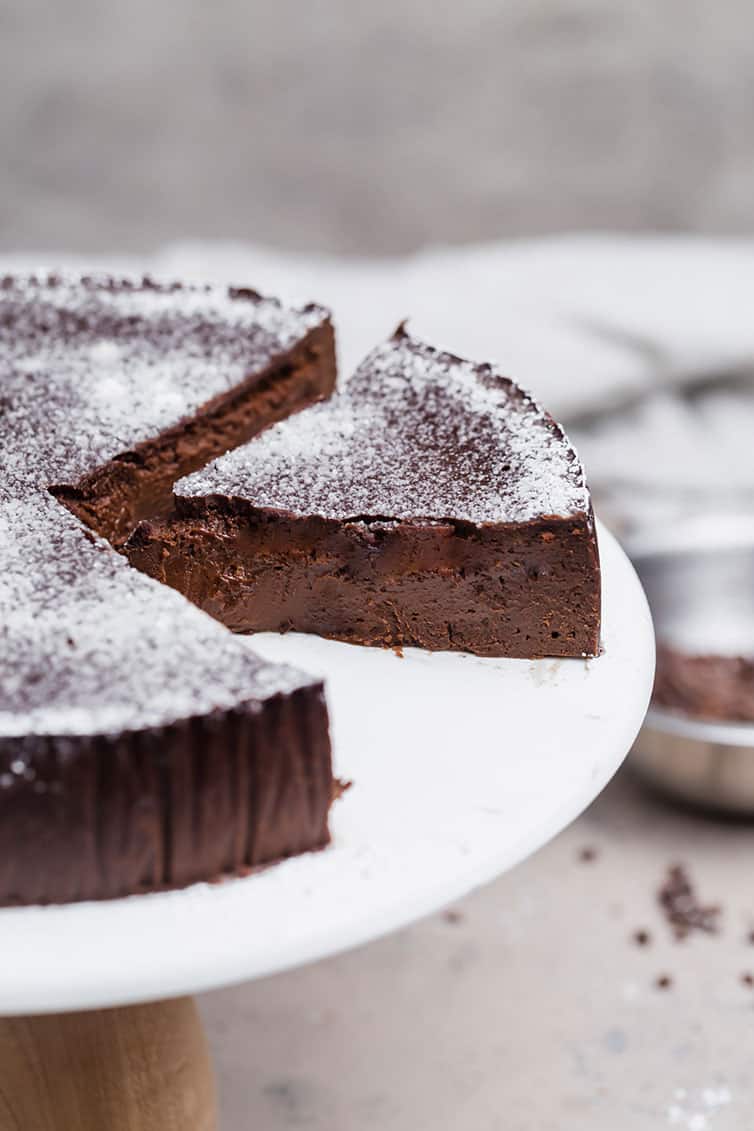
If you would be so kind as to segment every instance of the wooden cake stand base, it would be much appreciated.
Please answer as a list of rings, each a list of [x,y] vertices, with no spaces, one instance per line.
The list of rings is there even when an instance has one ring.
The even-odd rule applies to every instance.
[[[0,1018],[0,1131],[217,1131],[214,1078],[205,1037],[193,999],[187,997],[158,1003],[76,1013]]]

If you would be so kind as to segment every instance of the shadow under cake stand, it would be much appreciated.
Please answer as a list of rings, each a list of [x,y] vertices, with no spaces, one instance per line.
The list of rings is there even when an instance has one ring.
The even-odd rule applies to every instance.
[[[250,645],[260,653],[326,676],[337,775],[355,783],[332,811],[333,846],[244,878],[172,892],[105,902],[0,910],[0,1131],[179,1131],[212,1131],[216,1126],[213,1075],[192,994],[302,965],[380,936],[442,907],[518,864],[562,830],[595,798],[619,767],[640,728],[649,700],[654,672],[654,639],[649,611],[637,576],[613,537],[600,527],[603,580],[603,653],[596,659],[517,661],[406,649],[404,656],[298,635],[256,635]]]

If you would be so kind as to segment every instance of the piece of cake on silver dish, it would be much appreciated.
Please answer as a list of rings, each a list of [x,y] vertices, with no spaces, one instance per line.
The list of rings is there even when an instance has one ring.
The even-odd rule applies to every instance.
[[[647,593],[654,620],[657,639],[657,673],[652,703],[632,756],[634,766],[652,784],[687,802],[733,813],[754,815],[754,515],[721,514],[698,517],[634,539],[628,549]]]

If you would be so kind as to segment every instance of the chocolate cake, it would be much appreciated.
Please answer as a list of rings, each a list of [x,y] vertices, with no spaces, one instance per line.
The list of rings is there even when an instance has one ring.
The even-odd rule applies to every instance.
[[[741,722],[754,722],[754,658],[734,655],[696,654],[689,653],[659,641],[657,649],[656,673],[653,697],[655,705],[702,719]]]
[[[393,338],[369,355],[345,387],[330,399],[289,418],[176,484],[174,515],[140,525],[126,546],[132,563],[187,595],[194,603],[237,632],[293,629],[362,644],[460,650],[490,656],[595,656],[599,647],[600,609],[599,558],[590,499],[579,460],[557,423],[525,392],[488,365],[475,365],[422,343],[400,328]]]
[[[399,333],[370,355],[345,388],[334,396],[334,341],[328,314],[316,305],[290,310],[249,290],[159,284],[153,280],[49,274],[0,281],[0,903],[60,902],[158,890],[234,874],[328,843],[328,810],[334,793],[326,707],[319,680],[261,660],[217,621],[239,631],[294,628],[361,643],[523,656],[596,654],[599,640],[599,562],[591,507],[580,464],[559,427],[528,395],[489,366],[473,365]]]
[[[150,280],[49,275],[0,279],[0,877],[1,904],[101,898],[177,886],[239,872],[328,842],[327,817],[333,791],[326,708],[319,680],[257,659],[247,646],[178,595],[134,570],[102,536],[119,543],[140,516],[166,507],[172,481],[289,412],[330,393],[335,379],[333,333],[327,312],[313,305],[294,311],[250,291],[160,285]]]

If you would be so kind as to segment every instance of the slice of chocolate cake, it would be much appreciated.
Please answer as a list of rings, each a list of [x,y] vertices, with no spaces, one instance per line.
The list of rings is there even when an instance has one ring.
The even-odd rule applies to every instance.
[[[740,722],[754,722],[754,656],[689,653],[658,639],[653,700],[654,705],[701,719]]]
[[[592,509],[580,462],[559,426],[525,392],[488,365],[475,365],[413,339],[401,328],[390,341],[370,354],[346,386],[331,399],[280,423],[175,486],[175,514],[168,520],[142,523],[126,547],[133,564],[188,595],[193,602],[236,631],[299,630],[362,644],[464,650],[482,655],[523,657],[596,655],[600,646],[600,571]]]
[[[0,903],[54,902],[109,897],[214,879],[326,844],[333,787],[326,709],[320,680],[261,661],[224,629],[180,597],[139,573],[50,494],[50,488],[92,527],[118,540],[138,515],[163,504],[173,477],[246,437],[266,423],[328,392],[334,381],[333,336],[328,314],[316,306],[294,311],[248,291],[159,285],[151,281],[45,276],[0,279]]]

